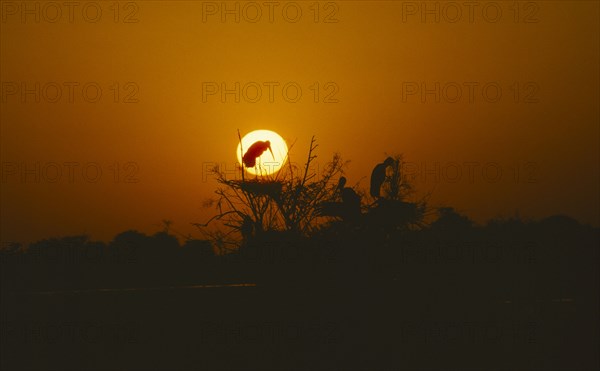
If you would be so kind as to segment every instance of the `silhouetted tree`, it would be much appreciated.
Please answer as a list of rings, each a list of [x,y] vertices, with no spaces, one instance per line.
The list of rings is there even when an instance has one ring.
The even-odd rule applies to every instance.
[[[322,217],[319,206],[324,202],[335,199],[337,190],[336,178],[341,174],[344,163],[339,155],[334,155],[332,161],[326,165],[321,176],[311,171],[311,164],[317,158],[315,152],[317,145],[313,136],[304,170],[298,177],[289,161],[288,166],[273,176],[263,176],[247,180],[241,168],[241,180],[231,180],[216,167],[213,172],[220,186],[216,192],[218,198],[216,202],[217,215],[205,224],[194,223],[212,238],[217,244],[236,246],[241,246],[240,237],[248,238],[257,236],[266,231],[287,231],[307,236],[318,227],[318,219]],[[205,228],[212,220],[217,220],[229,230],[225,232],[206,232]]]

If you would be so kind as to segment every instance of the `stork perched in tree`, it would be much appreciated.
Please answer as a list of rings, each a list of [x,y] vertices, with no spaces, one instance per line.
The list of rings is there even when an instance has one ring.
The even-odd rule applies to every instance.
[[[256,159],[259,157],[268,149],[271,153],[274,159],[274,155],[272,150],[270,141],[257,141],[251,145],[243,156],[242,160],[245,166],[250,168],[256,166]]]
[[[345,187],[347,180],[343,175],[339,180],[338,187],[342,200],[345,204],[352,205],[360,205],[360,198],[357,194],[353,189],[349,187]]]
[[[339,180],[338,185],[338,189],[341,195],[342,203],[342,207],[343,213],[346,218],[352,218],[360,215],[360,209],[361,199],[359,195],[355,192],[353,188],[349,187],[345,187],[347,180],[343,175]]]
[[[371,175],[370,188],[370,193],[372,197],[376,198],[380,198],[380,190],[382,185],[386,179],[386,171],[388,167],[392,165],[395,161],[392,157],[388,157],[383,163],[377,164],[373,170]]]

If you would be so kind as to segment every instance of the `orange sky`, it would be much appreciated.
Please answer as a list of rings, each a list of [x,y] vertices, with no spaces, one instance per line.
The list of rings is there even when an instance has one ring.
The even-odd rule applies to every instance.
[[[30,241],[46,237],[85,233],[106,241],[121,231],[132,228],[148,233],[158,231],[162,219],[172,219],[174,229],[184,233],[196,231],[189,223],[206,221],[213,213],[201,207],[217,184],[204,176],[208,163],[224,163],[234,168],[238,128],[243,132],[259,129],[273,129],[294,145],[292,160],[302,163],[312,134],[319,140],[319,160],[322,165],[337,151],[350,161],[348,181],[366,187],[371,168],[388,154],[402,153],[419,173],[416,185],[421,194],[433,190],[432,205],[450,204],[479,222],[498,216],[520,215],[530,219],[561,212],[585,222],[600,225],[599,132],[599,2],[583,1],[501,2],[462,3],[430,2],[425,10],[421,2],[366,1],[311,2],[211,2],[191,1],[81,2],[74,9],[60,3],[26,2],[2,1],[0,26],[1,122],[1,241]],[[239,84],[239,103],[234,94],[207,94],[215,87],[234,89]]]

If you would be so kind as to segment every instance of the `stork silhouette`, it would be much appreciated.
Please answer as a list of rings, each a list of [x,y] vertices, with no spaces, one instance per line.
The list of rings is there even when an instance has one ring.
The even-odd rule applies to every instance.
[[[355,192],[353,188],[349,187],[345,187],[347,180],[343,175],[339,180],[338,185],[338,189],[340,193],[342,201],[342,213],[345,218],[355,218],[360,215],[360,207],[361,199],[359,195]]]
[[[360,207],[360,198],[354,190],[354,189],[349,187],[345,187],[347,180],[343,175],[339,180],[338,185],[338,189],[340,193],[342,201],[346,204],[350,205],[354,205],[358,204]]]
[[[244,165],[251,168],[256,166],[256,159],[259,157],[268,149],[275,160],[273,152],[271,148],[271,144],[268,140],[266,141],[257,141],[251,145],[243,156],[242,160]]]
[[[387,157],[384,162],[376,165],[373,170],[371,175],[370,188],[370,193],[372,197],[376,198],[380,198],[380,190],[382,185],[386,179],[386,171],[388,167],[392,165],[396,161],[391,157]]]

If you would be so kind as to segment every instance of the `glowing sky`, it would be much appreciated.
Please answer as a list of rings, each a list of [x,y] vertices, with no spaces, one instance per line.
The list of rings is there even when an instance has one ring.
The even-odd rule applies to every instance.
[[[161,219],[172,219],[174,229],[183,233],[195,232],[190,223],[206,221],[214,212],[201,207],[217,186],[206,171],[216,163],[234,171],[237,130],[269,129],[277,132],[293,146],[290,161],[303,163],[311,136],[317,136],[320,165],[337,152],[351,161],[347,176],[349,183],[366,187],[371,168],[388,154],[403,153],[416,177],[420,194],[433,190],[432,205],[450,204],[480,223],[492,217],[518,214],[529,219],[562,212],[588,224],[600,225],[599,136],[599,2],[583,1],[503,2],[482,2],[472,6],[428,2],[430,9],[420,9],[422,2],[367,1],[254,3],[182,1],[84,2],[72,9],[60,4],[54,8],[33,1],[25,12],[20,2],[2,2],[0,27],[1,127],[1,241],[29,241],[46,237],[85,233],[105,240],[130,227],[150,234],[160,229]]]

